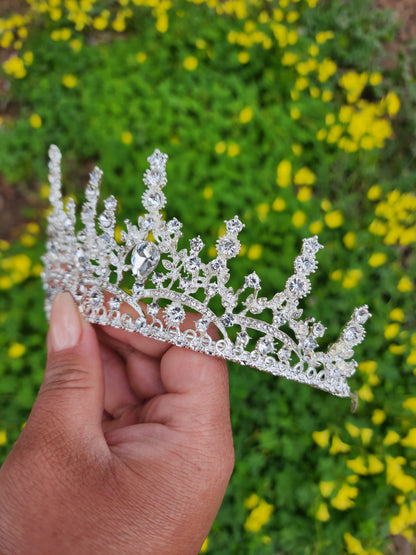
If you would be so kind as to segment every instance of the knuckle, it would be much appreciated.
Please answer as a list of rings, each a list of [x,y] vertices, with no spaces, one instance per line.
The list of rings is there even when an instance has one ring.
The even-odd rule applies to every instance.
[[[76,360],[76,358],[73,357],[69,358],[52,360],[48,365],[41,388],[39,392],[41,396],[47,393],[62,389],[84,389],[89,388],[88,371],[81,362]]]

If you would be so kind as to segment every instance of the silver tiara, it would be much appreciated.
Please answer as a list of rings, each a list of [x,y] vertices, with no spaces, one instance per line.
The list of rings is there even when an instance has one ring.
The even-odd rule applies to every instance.
[[[365,337],[363,325],[371,315],[366,305],[356,309],[337,340],[324,352],[318,350],[318,339],[323,337],[326,329],[322,323],[312,318],[301,319],[302,311],[298,302],[310,292],[311,286],[308,276],[317,269],[316,255],[321,247],[316,236],[304,239],[300,255],[295,258],[294,273],[287,281],[284,289],[269,299],[261,296],[261,280],[255,271],[244,277],[241,287],[235,291],[228,284],[230,276],[228,261],[238,255],[241,246],[238,236],[244,226],[237,216],[225,222],[227,232],[216,241],[217,257],[205,264],[199,256],[204,244],[199,236],[190,240],[189,248],[178,248],[182,224],[175,218],[165,222],[162,212],[165,206],[166,164],[168,157],[157,149],[148,159],[150,167],[144,174],[145,191],[142,196],[142,203],[146,213],[138,218],[137,226],[127,220],[118,242],[115,237],[117,201],[113,195],[104,200],[104,208],[97,218],[97,207],[102,171],[96,167],[92,172],[85,192],[86,198],[81,211],[81,227],[77,221],[74,201],[71,197],[64,206],[61,189],[60,150],[53,144],[49,150],[49,171],[51,212],[48,217],[48,236],[42,277],[46,294],[45,308],[49,316],[53,297],[60,291],[68,290],[89,322],[123,329],[194,350],[233,361],[324,390],[341,397],[352,396],[347,381],[357,367],[353,350]],[[210,326],[217,328],[219,337],[213,339]]]

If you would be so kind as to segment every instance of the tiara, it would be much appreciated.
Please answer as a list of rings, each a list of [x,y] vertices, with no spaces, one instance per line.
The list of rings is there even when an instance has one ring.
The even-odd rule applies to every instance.
[[[252,367],[324,390],[340,397],[352,396],[347,380],[355,371],[357,364],[353,357],[353,348],[363,340],[365,333],[363,325],[371,315],[366,305],[354,309],[352,316],[341,332],[339,339],[324,352],[318,350],[318,339],[323,337],[326,327],[312,317],[303,319],[299,301],[310,292],[311,286],[308,276],[317,269],[316,253],[322,248],[316,236],[304,239],[300,255],[295,258],[293,275],[288,279],[283,290],[269,299],[261,296],[261,280],[255,271],[244,277],[244,281],[238,291],[227,285],[230,277],[228,261],[238,255],[241,246],[238,236],[244,226],[237,216],[225,222],[227,232],[218,238],[216,245],[217,257],[205,264],[199,256],[204,244],[199,236],[190,240],[188,248],[178,248],[182,224],[175,218],[166,221],[162,212],[167,202],[163,189],[167,183],[166,172],[167,155],[157,150],[147,159],[150,166],[144,174],[145,191],[142,196],[144,215],[139,216],[137,226],[125,219],[125,227],[117,241],[115,236],[117,201],[113,195],[106,198],[99,216],[97,208],[102,171],[96,167],[91,173],[85,193],[86,198],[81,210],[81,222],[77,222],[75,202],[70,197],[64,205],[61,188],[61,152],[53,144],[49,150],[49,171],[51,212],[48,217],[46,252],[42,258],[44,265],[42,277],[46,293],[45,308],[49,317],[53,297],[60,291],[69,291],[88,322],[116,327]],[[209,329],[213,324],[219,332],[215,340]]]

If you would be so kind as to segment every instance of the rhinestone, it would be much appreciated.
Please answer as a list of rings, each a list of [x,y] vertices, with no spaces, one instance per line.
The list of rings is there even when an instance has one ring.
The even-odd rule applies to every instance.
[[[184,278],[180,278],[178,286],[179,286],[179,288],[185,291],[186,290],[190,287],[191,283],[191,279],[187,277],[182,277]]]
[[[260,354],[265,355],[266,355],[274,350],[273,342],[270,338],[266,337],[261,337],[263,338],[260,338],[256,345],[256,348]]]
[[[155,269],[159,262],[160,258],[160,253],[157,247],[153,242],[146,241],[136,246],[133,250],[131,258],[132,266],[132,273],[136,276],[144,280]]]
[[[216,272],[222,269],[224,265],[222,261],[218,259],[214,259],[210,264],[211,268]]]
[[[234,323],[234,315],[230,313],[226,313],[221,317],[221,321],[225,327],[231,327]]]
[[[117,201],[114,196],[111,195],[111,196],[104,200],[104,204],[106,209],[112,211],[116,209],[117,207]]]
[[[144,216],[139,216],[138,221],[138,227],[142,230],[146,231],[150,231],[152,229],[154,222],[153,218],[152,218],[147,214],[143,217]]]
[[[250,338],[247,332],[243,331],[242,331],[237,334],[237,341],[236,341],[238,346],[242,346],[245,347],[248,343]]]
[[[146,323],[146,321],[145,317],[141,316],[139,316],[135,321],[136,329],[140,330],[141,329],[143,328]]]
[[[357,341],[360,341],[362,337],[362,331],[358,326],[350,325],[344,330],[343,335],[344,339],[349,342],[353,343]]]
[[[143,284],[139,283],[135,283],[132,288],[132,293],[136,296],[142,296],[143,292],[144,292],[144,288]]]
[[[85,293],[86,288],[83,285],[79,284],[74,293],[74,297],[76,301],[81,301]]]
[[[144,207],[150,210],[159,210],[164,207],[166,203],[166,199],[165,195],[161,192],[151,191],[149,190],[144,193],[142,198]]]
[[[200,252],[204,246],[204,244],[200,238],[199,236],[190,240],[190,246],[192,251],[196,252]]]
[[[317,253],[323,246],[319,244],[317,236],[312,237],[304,239],[303,242],[303,254],[307,254],[305,255],[311,254],[313,255]]]
[[[212,297],[218,293],[218,284],[214,283],[209,283],[206,288],[206,296],[208,297]]]
[[[358,323],[362,324],[366,322],[371,316],[371,315],[368,310],[368,306],[362,306],[362,307],[355,309],[355,316]]]
[[[240,250],[240,242],[227,236],[223,236],[218,240],[217,245],[217,251],[222,255],[226,256],[227,258],[231,258],[237,256]]]
[[[207,329],[209,325],[209,321],[204,317],[203,317],[198,320],[195,323],[196,330],[202,333],[206,332]]]
[[[300,272],[304,274],[309,274],[315,270],[316,266],[316,261],[312,258],[305,256],[300,256],[295,259],[294,267],[295,266],[296,271]]]
[[[292,276],[287,283],[287,287],[290,293],[291,293],[297,297],[301,297],[306,296],[309,291],[309,281],[296,276]]]
[[[85,230],[82,230],[78,232],[77,237],[80,242],[85,242],[86,238],[86,234]]]
[[[90,296],[90,300],[93,306],[98,306],[102,301],[102,296],[100,292],[96,290],[93,290]]]
[[[186,314],[182,306],[171,304],[165,310],[165,316],[167,323],[173,325],[177,325],[181,323],[185,318]]]
[[[283,325],[286,323],[286,319],[283,313],[279,312],[274,315],[273,324],[278,325],[278,326]]]
[[[116,297],[112,297],[109,302],[110,309],[114,310],[118,310],[121,304],[121,299],[115,296]]]
[[[228,232],[232,234],[237,234],[243,229],[244,225],[239,219],[236,215],[232,220],[229,220],[225,222],[227,231]]]
[[[200,260],[196,257],[191,257],[186,261],[185,266],[187,271],[192,272],[199,270],[201,264]]]
[[[163,282],[165,279],[165,275],[159,272],[155,272],[152,276],[152,281],[155,285],[160,287],[163,286]]]
[[[159,311],[159,306],[157,302],[155,301],[154,301],[148,305],[148,313],[152,316],[157,316],[157,315]]]
[[[278,352],[278,357],[281,362],[285,362],[289,361],[291,353],[291,352],[288,348],[284,347],[282,347]]]
[[[312,337],[307,337],[304,342],[303,345],[304,350],[309,351],[314,350],[318,345],[317,341]]]
[[[182,225],[176,218],[173,218],[173,219],[167,222],[167,228],[170,233],[176,233],[181,229]]]
[[[78,248],[76,252],[75,259],[76,257],[77,264],[83,266],[87,261],[87,257],[85,252],[82,248]]]
[[[260,285],[260,279],[256,272],[254,272],[247,276],[245,276],[245,284],[247,287],[254,288],[258,288]]]
[[[323,324],[319,322],[315,324],[314,323],[312,330],[313,335],[316,337],[323,337],[324,334],[326,330],[325,326],[321,325]]]

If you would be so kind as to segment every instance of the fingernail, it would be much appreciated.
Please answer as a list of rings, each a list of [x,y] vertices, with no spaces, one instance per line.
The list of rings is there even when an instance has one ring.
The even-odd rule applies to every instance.
[[[81,317],[73,299],[68,292],[57,294],[53,301],[50,318],[49,337],[50,346],[52,350],[57,351],[74,347],[79,342],[82,331]]]

